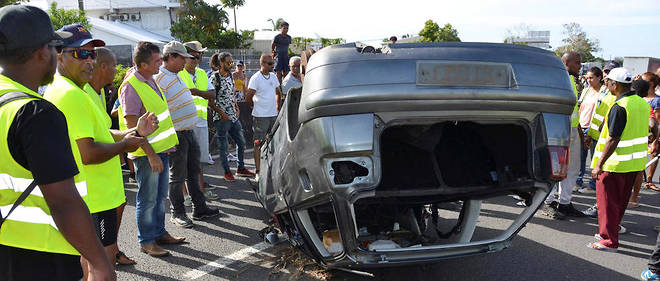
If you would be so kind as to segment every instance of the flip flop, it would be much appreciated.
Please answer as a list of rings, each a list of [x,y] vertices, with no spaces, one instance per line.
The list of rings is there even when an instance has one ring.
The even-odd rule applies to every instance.
[[[116,261],[117,265],[132,265],[136,264],[136,261],[132,260],[125,255],[126,254],[121,251],[119,251],[116,255]],[[123,258],[123,262],[122,260]]]
[[[637,202],[629,202],[627,208],[636,208],[640,206],[641,205]]]
[[[654,185],[654,183],[647,183],[643,186],[646,188],[656,191],[660,191],[660,188]]]
[[[596,250],[608,252],[616,253],[618,249],[614,248],[607,247],[597,242],[591,242],[586,245],[589,248]]]

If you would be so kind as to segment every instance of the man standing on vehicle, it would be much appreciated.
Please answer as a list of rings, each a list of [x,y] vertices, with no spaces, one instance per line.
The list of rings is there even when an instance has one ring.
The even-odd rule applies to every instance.
[[[80,254],[91,264],[89,276],[95,280],[116,280],[116,275],[95,233],[89,210],[80,196],[87,195],[87,187],[84,181],[76,181],[85,173],[77,168],[76,161],[80,156],[76,145],[71,143],[67,131],[66,117],[53,105],[37,94],[38,87],[52,82],[57,65],[56,47],[62,45],[62,37],[70,37],[72,33],[64,32],[55,33],[48,14],[35,6],[11,5],[0,8],[0,65],[3,70],[0,76],[0,136],[4,139],[0,143],[0,214],[2,221],[0,232],[0,280],[78,280],[83,276],[80,264]],[[21,194],[34,184],[38,185],[23,202],[14,206]],[[29,41],[24,37],[30,34]]]
[[[290,70],[288,65],[289,59],[289,52],[288,50],[293,38],[289,35],[288,36],[289,23],[282,21],[279,26],[281,33],[276,35],[273,40],[271,46],[271,52],[272,58],[276,59],[276,64],[275,69],[278,81],[278,82],[282,81],[282,78],[287,75]]]
[[[246,101],[253,106],[252,114],[253,119],[254,156],[256,172],[258,174],[260,166],[259,160],[260,158],[260,149],[262,142],[266,137],[268,133],[275,123],[281,104],[281,90],[279,81],[272,71],[274,63],[273,57],[267,54],[262,54],[260,58],[260,63],[261,67],[260,71],[252,75],[249,81],[246,93]]]
[[[649,104],[630,89],[633,78],[632,72],[624,68],[614,68],[607,76],[605,83],[612,94],[616,96],[616,101],[612,106],[607,116],[596,147],[592,163],[592,177],[597,180],[597,195],[599,230],[597,237],[599,241],[590,243],[586,246],[597,250],[614,251],[618,248],[619,225],[625,211],[632,189],[633,183],[637,174],[645,168],[647,154]]]
[[[571,202],[573,187],[576,181],[579,171],[581,151],[584,141],[583,133],[579,127],[579,117],[577,103],[578,95],[574,78],[581,69],[581,57],[578,53],[570,51],[564,54],[561,59],[567,69],[575,97],[576,103],[571,118],[569,153],[569,166],[567,170],[567,177],[556,185],[551,191],[541,209],[541,213],[554,219],[562,219],[567,216],[576,217],[582,217],[586,215],[575,209]],[[555,202],[555,194],[558,188],[559,200]]]

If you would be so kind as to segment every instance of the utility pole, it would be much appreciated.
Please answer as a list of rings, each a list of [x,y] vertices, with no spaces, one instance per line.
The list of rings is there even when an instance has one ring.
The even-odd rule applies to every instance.
[[[78,0],[78,4],[79,8],[80,11],[84,11],[84,0]]]

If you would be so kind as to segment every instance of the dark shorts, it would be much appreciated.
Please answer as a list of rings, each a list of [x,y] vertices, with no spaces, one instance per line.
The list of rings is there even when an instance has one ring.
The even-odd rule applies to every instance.
[[[114,208],[109,210],[99,212],[91,214],[95,229],[97,235],[104,247],[111,245],[117,242],[117,210],[118,209]]]
[[[282,56],[280,60],[280,56],[276,57],[275,71],[289,72],[290,71],[289,64],[289,58],[287,55],[286,57]]]
[[[253,139],[256,141],[263,141],[266,137],[268,133],[274,125],[277,118],[277,116],[269,117],[253,117]]]
[[[80,263],[80,256],[74,255],[60,254],[36,251],[0,245],[0,280],[10,280],[14,281],[25,280],[61,280],[65,281],[78,280],[82,278],[83,274]]]

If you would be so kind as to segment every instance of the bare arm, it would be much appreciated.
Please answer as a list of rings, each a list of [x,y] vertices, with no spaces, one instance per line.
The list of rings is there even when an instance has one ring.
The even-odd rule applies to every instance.
[[[159,173],[163,171],[163,165],[162,161],[152,148],[151,144],[147,140],[141,147],[144,151],[147,156],[153,171],[157,172]],[[138,119],[136,115],[128,115],[124,118],[126,118],[126,123],[128,128],[133,128],[137,126]]]
[[[228,115],[214,103],[209,103],[209,107],[218,114],[220,115],[222,120],[228,120],[230,119]]]
[[[129,151],[129,142],[125,140],[113,143],[105,143],[95,142],[93,138],[83,138],[76,140],[80,153],[83,164],[87,165],[92,164],[99,164],[107,161],[122,152]],[[142,137],[140,143],[147,141]],[[138,146],[136,142],[134,151]]]
[[[199,96],[206,99],[213,100],[215,97],[215,91],[213,90],[201,91],[197,89],[193,88],[190,88],[191,94],[197,96]]]
[[[271,53],[274,59],[275,55],[275,43],[274,40],[271,44]]]
[[[246,91],[245,95],[245,99],[252,108],[254,104],[253,101],[253,97],[257,90],[248,88]]]
[[[276,100],[277,110],[279,113],[281,106],[281,99],[282,95],[280,87],[276,87]]]
[[[604,150],[602,153],[600,158],[596,166],[592,171],[592,177],[597,180],[599,175],[603,172],[602,168],[604,164],[607,160],[613,153],[618,145],[620,138],[616,138],[610,137],[605,142]]]
[[[89,210],[76,190],[73,179],[71,178],[65,180],[49,184],[40,185],[39,187],[49,208],[54,221],[59,230],[68,242],[91,264],[93,269],[92,274],[98,280],[116,280],[116,274],[95,232]]]

